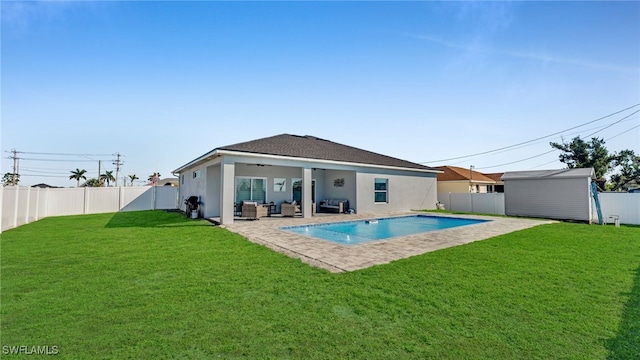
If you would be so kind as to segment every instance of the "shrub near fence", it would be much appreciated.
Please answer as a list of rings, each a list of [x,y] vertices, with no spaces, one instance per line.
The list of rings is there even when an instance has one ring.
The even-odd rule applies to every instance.
[[[0,198],[2,202],[1,225],[2,231],[9,229],[50,216],[55,216],[89,214],[123,211],[133,211],[159,209],[177,209],[177,188],[168,186],[118,187],[93,188],[89,187],[77,188],[38,188],[9,186],[0,189]]]

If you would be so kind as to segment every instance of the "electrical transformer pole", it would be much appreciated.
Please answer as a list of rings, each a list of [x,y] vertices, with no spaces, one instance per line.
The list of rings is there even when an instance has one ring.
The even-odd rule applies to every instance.
[[[113,163],[113,165],[116,165],[116,169],[115,184],[116,188],[118,185],[118,181],[120,166],[124,164],[120,160],[121,154],[117,152],[115,155],[117,156],[117,158]],[[126,183],[125,184],[126,186]]]

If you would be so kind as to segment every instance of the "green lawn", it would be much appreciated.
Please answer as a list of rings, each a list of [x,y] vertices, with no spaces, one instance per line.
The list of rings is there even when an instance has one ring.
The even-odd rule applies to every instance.
[[[1,244],[1,351],[10,346],[57,346],[60,357],[85,359],[114,358],[269,358],[326,359],[349,358],[376,359],[416,358],[459,359],[640,359],[640,227],[620,227],[561,223],[546,225],[350,273],[334,274],[301,263],[206,222],[189,220],[177,213],[150,211],[49,218],[2,233]]]

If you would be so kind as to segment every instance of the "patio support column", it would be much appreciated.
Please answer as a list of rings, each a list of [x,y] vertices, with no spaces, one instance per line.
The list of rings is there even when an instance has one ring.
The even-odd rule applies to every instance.
[[[302,181],[303,185],[302,190],[302,205],[303,203],[302,214],[303,218],[308,218],[312,217],[312,169],[308,167],[304,167],[302,170]]]
[[[225,163],[224,160],[221,164],[220,177],[220,220],[221,224],[232,224],[234,220],[234,207],[235,167],[235,163]]]

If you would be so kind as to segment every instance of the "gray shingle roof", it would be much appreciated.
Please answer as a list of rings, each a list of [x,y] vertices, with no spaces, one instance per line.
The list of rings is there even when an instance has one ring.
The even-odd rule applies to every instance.
[[[594,172],[593,168],[576,168],[572,169],[548,170],[522,171],[506,172],[501,178],[505,181],[519,179],[532,179],[555,178],[581,178],[594,177]]]
[[[438,170],[423,165],[396,158],[349,146],[307,135],[303,136],[287,134],[282,134],[274,136],[220,147],[213,150],[223,150],[250,153],[303,158],[365,164],[405,168],[424,170]]]

